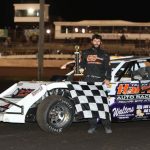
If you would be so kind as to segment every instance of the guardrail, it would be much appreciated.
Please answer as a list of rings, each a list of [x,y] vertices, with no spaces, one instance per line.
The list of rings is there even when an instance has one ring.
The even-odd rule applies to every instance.
[[[71,60],[69,59],[74,59],[74,55],[66,54],[47,54],[42,56],[44,57],[42,58],[47,59],[68,59]],[[37,59],[37,55],[10,55],[6,56],[0,56],[0,59],[7,59],[5,58],[10,59]]]
[[[0,56],[0,67],[28,67],[26,68],[38,67],[38,62],[37,55],[11,55],[7,56]],[[64,64],[71,60],[74,60],[74,55],[54,54],[56,55],[44,55],[43,58],[43,67],[60,67]]]

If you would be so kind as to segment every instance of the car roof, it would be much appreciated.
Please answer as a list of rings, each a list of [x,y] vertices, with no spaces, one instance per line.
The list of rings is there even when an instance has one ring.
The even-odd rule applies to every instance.
[[[123,58],[111,60],[111,62],[125,62],[138,61],[146,60],[150,60],[150,57],[142,56],[144,57],[138,56],[132,56],[134,57],[124,58]]]

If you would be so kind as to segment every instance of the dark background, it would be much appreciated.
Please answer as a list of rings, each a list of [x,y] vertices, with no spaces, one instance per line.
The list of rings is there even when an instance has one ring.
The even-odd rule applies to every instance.
[[[49,11],[52,20],[56,20],[59,18],[63,19],[65,21],[70,21],[91,20],[123,20],[141,22],[150,22],[150,17],[148,0],[137,1],[127,0],[114,1],[110,0],[94,0],[90,1],[80,0],[45,0],[45,3],[50,4],[50,13]],[[13,26],[13,14],[14,16],[13,7],[13,3],[25,3],[32,2],[30,3],[39,2],[39,0],[1,0],[0,7],[0,27],[9,27]]]

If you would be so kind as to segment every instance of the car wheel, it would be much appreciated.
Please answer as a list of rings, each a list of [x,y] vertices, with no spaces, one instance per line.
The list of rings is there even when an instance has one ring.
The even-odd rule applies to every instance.
[[[68,99],[58,95],[51,95],[43,100],[39,105],[37,109],[36,118],[39,125],[41,129],[42,129],[47,132],[56,133],[60,133],[66,128],[71,125],[72,122],[74,118],[75,110],[75,109],[72,102]]]

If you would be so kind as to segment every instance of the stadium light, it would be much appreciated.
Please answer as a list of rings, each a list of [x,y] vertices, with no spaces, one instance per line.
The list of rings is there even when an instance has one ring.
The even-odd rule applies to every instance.
[[[76,27],[75,30],[76,33],[80,30]]]
[[[47,34],[50,34],[51,32],[50,28],[49,30],[48,28],[46,31]]]
[[[33,15],[34,13],[34,9],[33,8],[29,8],[27,11],[28,15]]]

